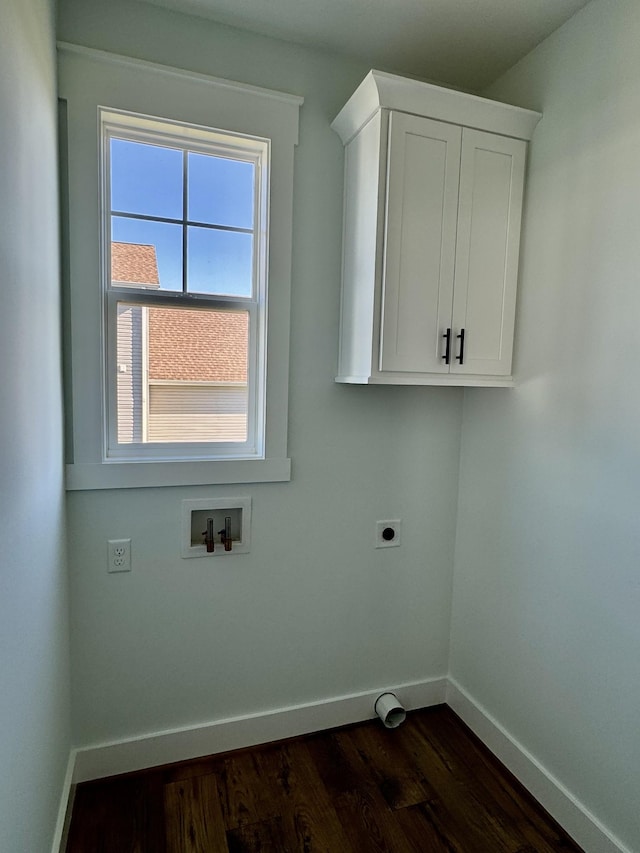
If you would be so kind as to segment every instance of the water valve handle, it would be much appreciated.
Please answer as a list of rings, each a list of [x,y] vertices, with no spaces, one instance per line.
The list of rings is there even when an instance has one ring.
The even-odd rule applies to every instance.
[[[227,516],[225,519],[225,525],[223,529],[218,532],[221,537],[221,542],[223,543],[225,551],[232,551],[231,521],[231,517]]]
[[[207,529],[202,534],[205,538],[206,549],[208,553],[214,552],[214,533],[213,529],[214,521],[211,517],[207,519]]]

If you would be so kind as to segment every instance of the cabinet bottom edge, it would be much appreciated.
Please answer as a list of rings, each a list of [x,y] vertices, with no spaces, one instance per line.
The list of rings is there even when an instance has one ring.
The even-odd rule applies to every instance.
[[[341,384],[380,385],[391,385],[469,387],[500,387],[511,388],[515,387],[515,381],[512,376],[504,377],[490,377],[472,376],[466,377],[414,376],[380,376],[340,375],[335,378],[335,382]]]

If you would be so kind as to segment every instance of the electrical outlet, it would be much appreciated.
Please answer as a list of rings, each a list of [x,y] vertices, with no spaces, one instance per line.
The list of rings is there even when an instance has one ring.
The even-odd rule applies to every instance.
[[[402,521],[398,519],[393,520],[377,521],[376,526],[375,548],[384,548],[395,547],[400,546]]]
[[[131,571],[131,539],[121,539],[117,540],[108,540],[108,572],[124,572]]]

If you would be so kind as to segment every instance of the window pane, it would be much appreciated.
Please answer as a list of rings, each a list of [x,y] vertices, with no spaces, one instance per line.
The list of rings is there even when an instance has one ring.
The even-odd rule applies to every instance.
[[[242,442],[247,440],[248,387],[247,382],[249,312],[132,306],[119,302],[117,314],[117,430],[119,443],[144,442]]]
[[[188,156],[188,220],[197,222],[243,228],[253,228],[254,206],[254,164],[249,162],[190,152]]]
[[[112,216],[112,244],[111,273],[112,283],[117,286],[135,285],[165,290],[182,291],[182,227],[175,224],[132,219]]]
[[[182,219],[183,205],[183,155],[182,150],[112,138],[110,150],[111,158],[111,209],[121,212],[134,213],[167,218]]]
[[[253,291],[253,238],[251,234],[223,231],[190,226],[188,230],[188,259],[187,264],[188,276],[187,291],[194,293],[212,293],[250,297]]]

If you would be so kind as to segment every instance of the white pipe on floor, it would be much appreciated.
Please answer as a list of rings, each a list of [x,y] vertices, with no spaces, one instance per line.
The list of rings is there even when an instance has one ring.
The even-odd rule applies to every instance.
[[[380,695],[374,705],[374,710],[383,723],[386,728],[397,728],[406,718],[406,712],[394,693],[387,692]]]

